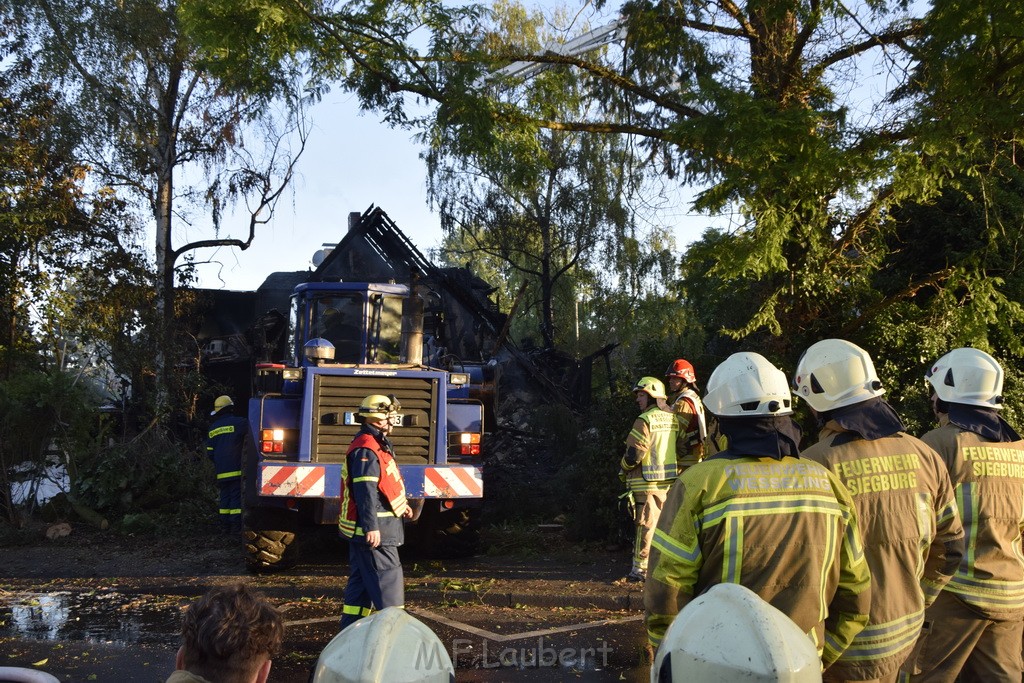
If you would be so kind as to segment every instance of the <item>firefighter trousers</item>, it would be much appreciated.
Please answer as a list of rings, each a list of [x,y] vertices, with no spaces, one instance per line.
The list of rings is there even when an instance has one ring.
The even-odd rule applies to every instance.
[[[342,611],[341,629],[370,614],[373,609],[381,610],[387,607],[397,607],[404,608],[404,577],[397,546],[381,546],[374,548],[365,543],[353,540],[349,542],[349,553],[350,575],[344,591],[344,603]]]
[[[632,569],[646,573],[651,544],[667,495],[668,488],[634,492],[635,503],[634,520],[636,528],[636,533],[632,563]]]
[[[902,668],[900,681],[935,683],[1019,683],[1022,679],[1022,635],[1024,631],[1024,620],[996,621],[988,619],[974,611],[949,591],[941,591],[937,599],[926,611],[926,621],[912,654]]]
[[[241,478],[218,480],[219,498],[219,517],[221,532],[240,532],[242,528]]]

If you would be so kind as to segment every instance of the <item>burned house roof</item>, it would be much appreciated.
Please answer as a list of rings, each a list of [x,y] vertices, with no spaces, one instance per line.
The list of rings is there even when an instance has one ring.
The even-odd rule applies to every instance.
[[[376,282],[386,282],[391,280],[408,284],[414,278],[431,278],[437,269],[415,246],[382,209],[371,205],[362,215],[350,214],[348,231],[337,245],[311,275],[310,281],[341,280]]]
[[[349,230],[339,243],[310,276],[310,281],[348,280],[352,281],[383,282],[392,281],[405,284],[421,283],[441,288],[454,297],[496,335],[502,328],[505,317],[488,297],[496,289],[464,268],[439,268],[423,255],[382,209],[371,205],[363,214],[350,216]]]

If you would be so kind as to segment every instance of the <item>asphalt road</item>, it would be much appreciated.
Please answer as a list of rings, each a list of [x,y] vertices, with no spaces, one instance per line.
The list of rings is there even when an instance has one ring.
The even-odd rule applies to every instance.
[[[12,578],[0,580],[0,666],[18,666],[46,671],[62,681],[162,682],[173,669],[181,610],[214,583],[252,581],[285,613],[286,639],[282,654],[274,661],[270,680],[277,683],[306,683],[322,649],[337,632],[343,568],[328,572],[314,567],[304,573],[301,567],[273,580],[250,576],[85,578],[45,581]],[[456,681],[646,681],[649,675],[644,653],[644,633],[635,595],[603,579],[578,577],[574,579],[556,578],[550,562],[536,559],[536,567],[524,560],[508,575],[482,582],[480,575],[488,570],[475,563],[446,568],[441,578],[407,566],[407,608],[435,631],[457,667]],[[514,576],[552,578],[520,582]]]

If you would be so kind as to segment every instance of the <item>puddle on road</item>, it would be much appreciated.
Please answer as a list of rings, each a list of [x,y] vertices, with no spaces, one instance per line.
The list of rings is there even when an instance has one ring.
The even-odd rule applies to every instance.
[[[177,642],[180,628],[181,610],[187,600],[149,596],[132,597],[115,591],[64,592],[64,591],[40,593],[24,592],[0,595],[0,637],[58,641],[78,641],[124,645],[143,644],[169,644]]]

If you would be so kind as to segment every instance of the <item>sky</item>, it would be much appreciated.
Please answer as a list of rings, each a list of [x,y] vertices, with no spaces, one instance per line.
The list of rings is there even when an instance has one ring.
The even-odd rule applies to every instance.
[[[441,241],[440,219],[427,207],[425,165],[419,157],[420,147],[412,141],[413,132],[387,127],[372,113],[360,115],[355,96],[333,91],[311,110],[312,131],[291,186],[279,202],[272,222],[258,228],[253,244],[245,252],[233,247],[204,251],[198,259],[217,262],[198,266],[199,287],[219,289],[255,290],[269,273],[312,268],[311,259],[324,243],[336,243],[344,236],[349,212],[362,212],[372,204],[381,207],[424,254]],[[221,236],[245,236],[249,217],[243,211],[224,224]]]

